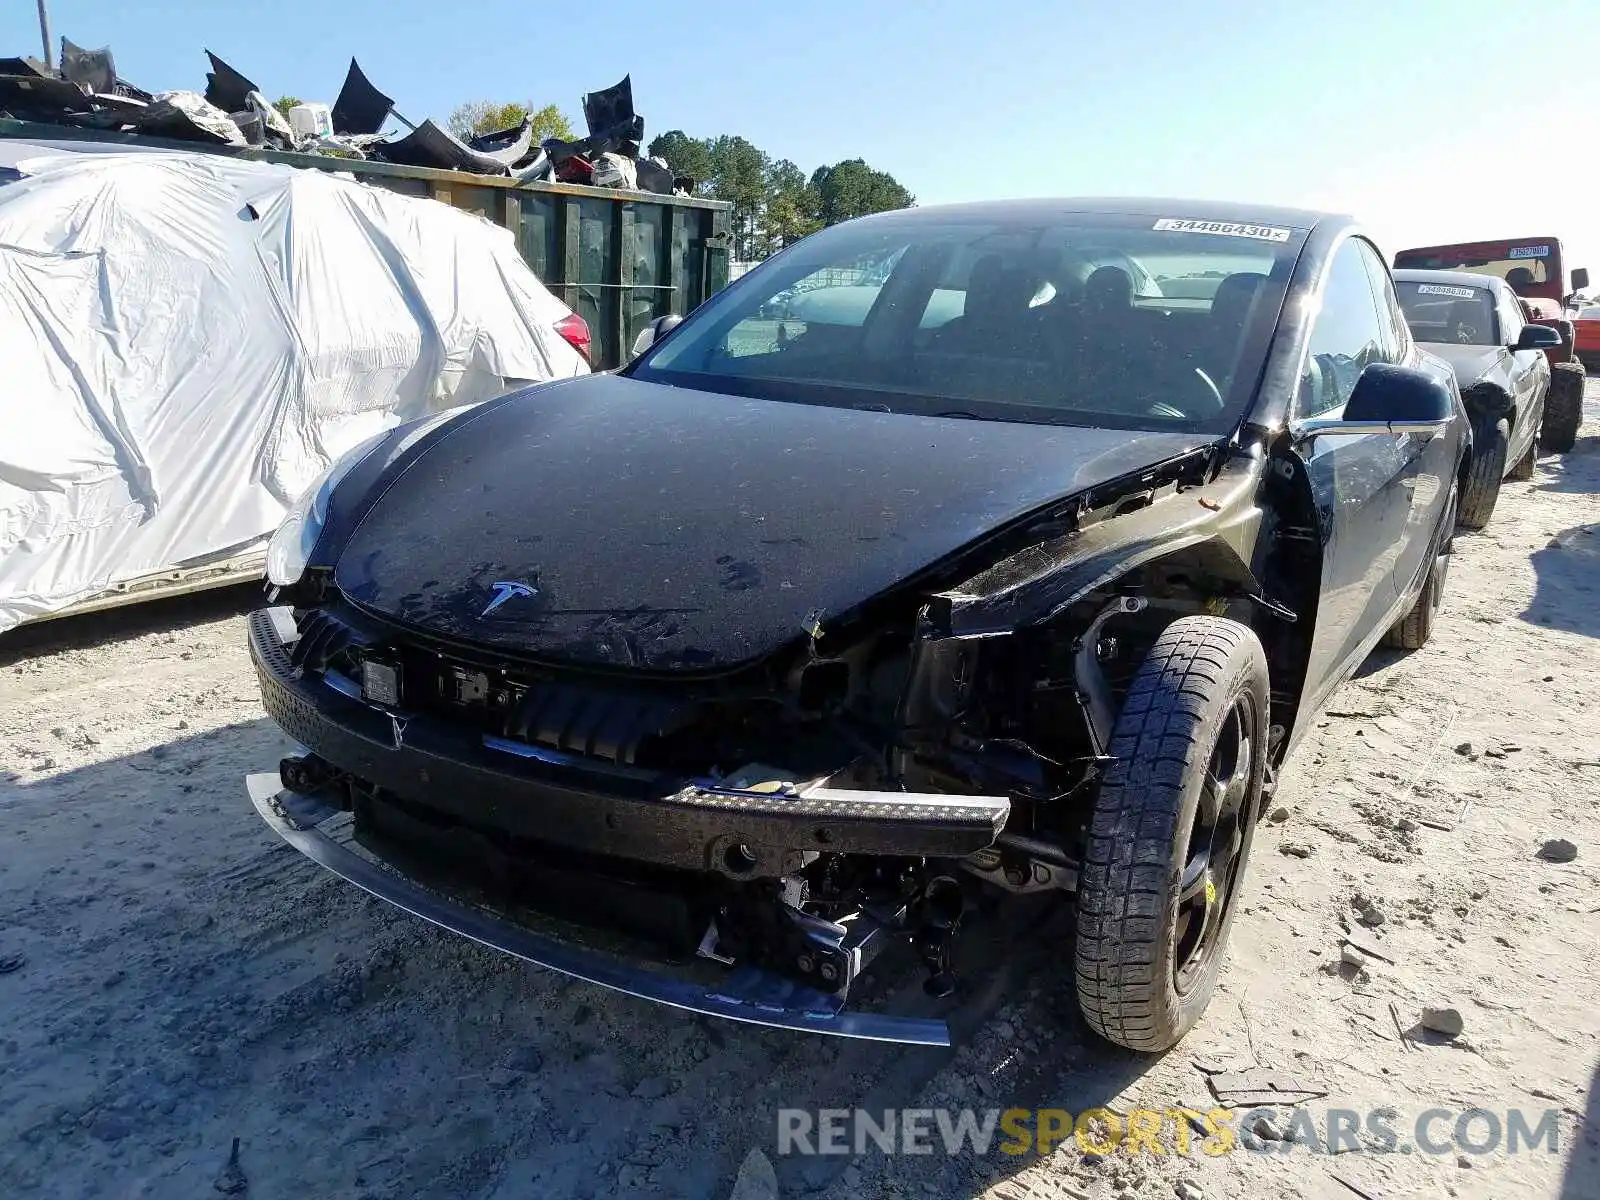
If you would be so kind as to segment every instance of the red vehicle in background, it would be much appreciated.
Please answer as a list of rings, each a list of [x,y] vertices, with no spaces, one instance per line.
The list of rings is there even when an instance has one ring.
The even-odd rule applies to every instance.
[[[1503,277],[1520,299],[1530,322],[1553,326],[1561,333],[1562,344],[1547,351],[1553,373],[1540,434],[1542,448],[1562,453],[1572,448],[1581,422],[1585,367],[1576,344],[1576,328],[1567,311],[1574,294],[1588,286],[1588,270],[1573,268],[1569,281],[1563,267],[1561,242],[1555,237],[1525,237],[1415,248],[1400,251],[1394,258],[1394,268],[1466,271]],[[1588,352],[1600,360],[1600,344]]]
[[[1573,319],[1575,353],[1587,368],[1600,370],[1600,302],[1586,301],[1580,304]]]

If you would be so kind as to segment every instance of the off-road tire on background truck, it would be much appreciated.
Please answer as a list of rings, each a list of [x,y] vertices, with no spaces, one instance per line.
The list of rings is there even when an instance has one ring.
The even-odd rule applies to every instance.
[[[1474,434],[1479,443],[1473,447],[1471,463],[1461,495],[1458,519],[1463,528],[1476,531],[1487,526],[1495,509],[1505,472],[1510,436],[1510,424],[1502,418],[1494,426],[1479,425]]]
[[[1172,622],[1153,646],[1130,686],[1107,751],[1115,760],[1098,792],[1085,849],[1077,898],[1076,983],[1080,1006],[1091,1029],[1112,1042],[1138,1051],[1161,1052],[1178,1043],[1204,1012],[1217,978],[1260,810],[1269,724],[1269,676],[1264,652],[1253,630],[1218,617],[1194,616]]]
[[[1573,448],[1582,418],[1582,407],[1586,373],[1580,362],[1563,362],[1551,365],[1552,376],[1539,437],[1540,446],[1549,452],[1566,453]]]

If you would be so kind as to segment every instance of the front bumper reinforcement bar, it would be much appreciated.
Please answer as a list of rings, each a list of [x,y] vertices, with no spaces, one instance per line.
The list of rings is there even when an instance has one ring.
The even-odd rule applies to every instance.
[[[552,938],[491,912],[434,891],[340,844],[319,827],[339,811],[312,796],[284,790],[276,772],[247,775],[246,787],[259,817],[285,842],[321,866],[371,894],[415,916],[488,947],[585,982],[690,1012],[763,1026],[873,1041],[947,1047],[951,1036],[944,1020],[844,1010],[840,999],[751,967],[736,967],[718,984],[711,987]]]

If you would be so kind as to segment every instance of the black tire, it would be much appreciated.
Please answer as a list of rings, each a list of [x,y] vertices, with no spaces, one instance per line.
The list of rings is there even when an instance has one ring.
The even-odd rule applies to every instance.
[[[1457,520],[1462,528],[1475,531],[1483,529],[1489,523],[1496,505],[1505,473],[1510,431],[1508,423],[1501,419],[1492,427],[1478,429],[1466,480],[1461,493]]]
[[[1540,444],[1543,449],[1556,453],[1565,453],[1573,449],[1581,421],[1585,373],[1580,363],[1559,363],[1552,366],[1552,376],[1540,433]]]
[[[1531,440],[1525,453],[1510,469],[1505,478],[1514,481],[1528,481],[1534,477],[1536,467],[1537,439]]]
[[[1575,327],[1572,321],[1559,319],[1549,323],[1557,330],[1562,339],[1562,345],[1561,350],[1564,355],[1564,361],[1580,361],[1575,350]]]
[[[1434,621],[1443,601],[1453,546],[1452,532],[1457,519],[1453,512],[1448,512],[1439,543],[1435,548],[1420,593],[1409,612],[1385,633],[1380,644],[1388,648],[1411,651],[1422,648],[1431,637]],[[1459,497],[1453,491],[1449,503],[1453,510]]]
[[[1154,645],[1136,675],[1114,728],[1109,753],[1114,759],[1093,808],[1077,898],[1076,981],[1080,1006],[1090,1027],[1110,1041],[1133,1050],[1158,1053],[1176,1044],[1198,1020],[1209,1002],[1221,964],[1260,810],[1269,723],[1269,677],[1263,648],[1250,628],[1222,618],[1198,616],[1173,621]]]

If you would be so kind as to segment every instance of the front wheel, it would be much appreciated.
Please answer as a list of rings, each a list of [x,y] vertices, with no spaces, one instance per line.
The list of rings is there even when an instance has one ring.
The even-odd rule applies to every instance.
[[[1141,664],[1113,730],[1109,754],[1114,758],[1093,809],[1079,884],[1075,962],[1079,1004],[1090,1027],[1113,1043],[1144,1052],[1162,1052],[1177,1043],[1202,1016],[1216,982],[1262,802],[1269,709],[1268,669],[1262,647],[1250,628],[1224,618],[1184,617],[1169,625]]]
[[[1497,503],[1506,469],[1510,432],[1509,423],[1502,419],[1491,428],[1480,431],[1479,444],[1474,447],[1465,485],[1461,493],[1458,519],[1462,528],[1474,531],[1481,530],[1488,525]]]

